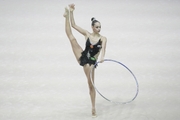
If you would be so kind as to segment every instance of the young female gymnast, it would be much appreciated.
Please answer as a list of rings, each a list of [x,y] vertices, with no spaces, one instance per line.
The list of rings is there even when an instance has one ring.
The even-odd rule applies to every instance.
[[[93,32],[91,33],[83,29],[77,25],[76,24],[74,19],[73,12],[75,10],[75,6],[74,4],[70,4],[69,7],[69,11],[67,7],[66,9],[65,7],[65,11],[64,15],[65,19],[65,30],[68,38],[69,38],[72,48],[73,51],[78,63],[82,66],[83,66],[84,71],[88,81],[89,88],[92,106],[92,117],[96,117],[95,100],[96,95],[95,90],[91,82],[91,80],[90,73],[96,62],[101,50],[101,54],[100,61],[103,62],[105,54],[106,44],[107,40],[106,37],[103,36],[99,34],[101,29],[101,25],[99,21],[98,21],[93,18],[91,19],[92,23],[92,28]],[[71,31],[71,26],[80,33],[85,36],[86,44],[85,50],[83,50],[77,42]],[[92,72],[92,80],[94,83],[94,69]],[[70,27],[70,23],[71,21],[71,25]],[[69,19],[70,16],[70,21]]]

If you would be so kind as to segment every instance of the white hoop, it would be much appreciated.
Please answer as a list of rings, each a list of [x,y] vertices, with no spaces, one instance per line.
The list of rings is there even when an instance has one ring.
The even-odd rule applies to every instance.
[[[90,73],[91,81],[96,91],[105,99],[110,102],[117,104],[126,104],[132,102],[134,99],[135,101],[136,96],[137,97],[139,90],[139,85],[137,80],[135,76],[131,70],[126,66],[120,62],[115,60],[108,59],[104,59],[104,62],[108,61],[117,63],[121,65],[129,71],[133,77],[136,83],[136,88],[137,86],[136,91],[136,93],[134,97],[130,100],[126,102],[116,102],[111,100],[107,98],[99,92],[99,91],[94,84],[92,80],[92,72],[98,64],[99,63],[101,62],[96,62],[96,63],[92,69],[91,69]]]

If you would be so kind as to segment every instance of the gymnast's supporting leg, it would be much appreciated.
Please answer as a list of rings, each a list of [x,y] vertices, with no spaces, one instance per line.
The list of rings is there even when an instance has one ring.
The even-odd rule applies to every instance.
[[[84,67],[84,71],[86,75],[88,81],[89,91],[91,99],[92,107],[92,117],[96,117],[95,100],[96,94],[96,92],[92,83],[91,80],[90,74],[91,70],[94,66],[92,64],[91,66],[88,64],[87,63]],[[92,72],[92,80],[94,83],[94,69]]]
[[[68,37],[70,41],[72,48],[72,49],[77,60],[79,63],[79,59],[81,55],[82,50],[83,51],[79,44],[77,42],[75,38],[72,33],[69,20],[69,12],[68,8],[65,8],[65,12],[63,16],[65,17],[65,30]]]

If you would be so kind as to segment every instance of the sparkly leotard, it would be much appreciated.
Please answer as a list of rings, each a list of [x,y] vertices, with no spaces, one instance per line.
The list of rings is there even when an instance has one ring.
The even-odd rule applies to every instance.
[[[80,58],[79,57],[80,65],[83,66],[86,64],[92,65],[93,63],[93,66],[96,62],[96,60],[95,55],[98,54],[98,53],[102,47],[102,41],[100,40],[95,44],[93,45],[91,44],[89,38],[88,38],[86,42],[86,45],[85,50],[80,54],[82,54]]]

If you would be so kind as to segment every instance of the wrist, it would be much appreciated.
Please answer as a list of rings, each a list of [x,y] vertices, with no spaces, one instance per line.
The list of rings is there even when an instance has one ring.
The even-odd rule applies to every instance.
[[[71,13],[72,12],[75,10],[71,8],[69,9]]]

